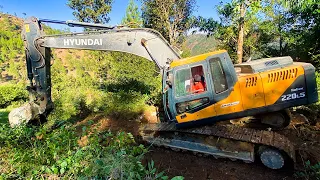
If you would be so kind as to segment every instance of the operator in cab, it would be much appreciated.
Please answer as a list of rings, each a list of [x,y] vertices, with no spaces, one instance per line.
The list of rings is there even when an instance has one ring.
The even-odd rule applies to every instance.
[[[202,79],[200,75],[196,74],[194,77],[194,81],[192,86],[191,87],[191,92],[194,93],[200,93],[205,91],[206,83]]]

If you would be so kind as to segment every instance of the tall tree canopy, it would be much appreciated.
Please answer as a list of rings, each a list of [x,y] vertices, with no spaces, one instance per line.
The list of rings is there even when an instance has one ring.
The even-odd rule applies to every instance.
[[[168,40],[170,44],[176,45],[181,43],[182,37],[191,26],[191,21],[192,13],[194,10],[196,4],[195,0],[143,0],[142,14],[144,26],[150,28],[156,29],[158,31]]]
[[[139,10],[137,5],[135,4],[134,0],[129,0],[129,3],[127,7],[125,16],[123,18],[121,23],[129,27],[134,28],[142,27],[142,21],[141,14]]]
[[[288,10],[289,15],[288,18],[288,23],[290,26],[290,45],[291,49],[290,53],[295,57],[304,61],[309,61],[316,65],[320,69],[320,0],[283,0],[284,5]]]
[[[107,14],[110,13],[113,0],[68,0],[67,4],[70,8],[74,10],[73,14],[78,20],[82,22],[97,23],[108,23],[110,19]]]

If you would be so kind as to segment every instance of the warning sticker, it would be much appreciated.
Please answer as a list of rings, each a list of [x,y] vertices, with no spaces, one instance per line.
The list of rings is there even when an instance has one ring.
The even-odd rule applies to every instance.
[[[30,32],[30,29],[29,24],[26,24],[25,26],[25,30],[26,32]]]

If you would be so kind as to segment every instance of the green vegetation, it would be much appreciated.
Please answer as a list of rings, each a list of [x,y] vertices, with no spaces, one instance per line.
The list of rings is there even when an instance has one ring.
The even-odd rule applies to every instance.
[[[125,16],[123,18],[121,23],[129,27],[134,28],[142,27],[142,19],[140,13],[140,12],[137,5],[135,4],[134,0],[129,0],[129,3],[127,7]]]
[[[70,123],[72,118],[76,118],[80,115],[101,112],[114,118],[134,119],[142,113],[144,109],[158,101],[161,81],[153,63],[147,60],[128,54],[87,51],[64,50],[65,57],[60,60],[58,51],[53,51],[52,82],[52,93],[55,109],[49,117],[49,123],[42,127],[23,127],[15,129],[10,128],[8,124],[8,115],[11,109],[20,105],[27,100],[25,63],[20,51],[14,51],[15,55],[21,57],[17,59],[8,59],[0,64],[3,70],[14,76],[13,80],[0,85],[0,108],[6,108],[0,110],[1,133],[0,138],[1,144],[0,159],[1,176],[6,179],[10,178],[14,179],[21,178],[33,179],[64,178],[84,178],[93,177],[97,178],[110,177],[114,179],[143,179],[147,177],[158,177],[155,179],[169,179],[161,173],[157,173],[152,161],[145,168],[140,162],[147,149],[134,142],[132,135],[122,132],[115,134],[108,132],[96,132],[90,133],[84,129],[80,135]],[[89,142],[84,148],[77,144],[81,136],[88,136]],[[62,32],[45,26],[45,33],[50,34],[58,34]],[[68,123],[62,127],[54,130],[49,129],[60,123]],[[13,36],[21,36],[18,31],[8,35]],[[10,69],[16,69],[16,74],[11,73]],[[6,32],[5,25],[1,32]],[[1,21],[8,17],[3,15]]]
[[[252,60],[265,57],[285,56],[288,55],[297,60],[311,62],[318,68],[319,66],[319,43],[314,43],[320,41],[319,36],[320,25],[319,1],[288,1],[284,0],[268,1],[263,0],[253,1],[232,0],[231,2],[222,3],[217,7],[217,11],[220,18],[220,22],[211,18],[204,18],[200,17],[194,18],[194,27],[215,37],[219,40],[218,47],[228,50],[232,59],[236,62],[238,61],[237,53],[238,47],[238,42],[240,14],[241,5],[245,2],[244,30],[243,53],[243,61]]]
[[[0,69],[2,73],[0,75],[0,83],[2,80],[2,75],[10,76],[14,79],[22,79],[26,77],[25,67],[22,54],[23,52],[23,43],[20,32],[21,28],[21,21],[15,17],[8,15],[0,13],[1,18],[0,19],[0,28],[1,26],[0,33]]]
[[[28,96],[28,94],[26,90],[25,89],[25,85],[20,83],[21,84],[5,84],[0,86],[0,108],[5,108],[10,105],[14,102],[23,101],[27,100]]]
[[[317,123],[317,121],[320,117],[320,101],[317,102],[317,103],[306,106],[306,108],[303,107],[300,111],[302,111],[300,112],[306,115],[313,125]],[[317,76],[316,79],[317,83],[318,93],[320,93],[320,73],[317,72],[316,75]]]
[[[191,28],[191,20],[192,14],[196,6],[196,0],[178,0],[174,1],[170,0],[142,0],[143,3],[142,8],[142,13],[143,23],[144,27],[152,28],[160,32],[167,40],[171,44],[175,46],[179,46],[180,44],[184,42],[185,34],[187,30]]]
[[[108,17],[108,13],[110,13],[112,5],[113,0],[68,0],[67,6],[68,5],[73,11],[74,9],[73,14],[79,21],[84,22],[101,23],[105,23],[109,22],[110,18]]]
[[[150,176],[154,179],[169,179],[162,173],[157,173],[152,161],[147,166],[143,166],[140,162],[143,154],[147,152],[146,148],[142,145],[136,144],[132,135],[129,133],[120,132],[116,134],[109,132],[96,132],[89,134],[85,127],[82,130],[82,136],[88,136],[88,143],[84,146],[78,146],[79,137],[77,136],[75,127],[69,124],[65,124],[59,128],[54,130],[49,130],[42,127],[28,127],[24,126],[17,128],[11,128],[6,124],[1,124],[0,129],[2,133],[0,135],[1,147],[0,156],[1,178],[20,179],[48,179],[52,178],[73,179],[89,178],[120,179],[143,179]]]
[[[0,63],[2,63],[6,61],[7,60],[13,60],[17,58],[17,55],[22,53],[23,49],[23,42],[19,33],[19,30],[22,28],[17,24],[12,22],[15,22],[10,18],[2,18],[0,21],[1,30],[0,31]]]
[[[66,120],[82,113],[98,112],[102,111],[107,114],[119,118],[132,119],[138,116],[145,108],[147,104],[156,104],[159,100],[159,95],[161,88],[161,80],[160,76],[155,75],[155,65],[149,61],[132,55],[121,53],[98,54],[104,57],[97,60],[97,52],[87,51],[80,61],[77,57],[77,51],[73,51],[67,57],[66,67],[63,65],[61,60],[57,59],[52,67],[52,85],[53,83],[52,94],[53,100],[55,104],[55,110],[51,115],[50,119],[54,121],[57,119],[62,120]]]
[[[200,34],[194,34],[188,36],[185,42],[185,46],[186,46],[185,50],[190,50],[190,55],[188,56],[193,56],[213,51],[217,49],[216,47],[218,44],[218,43],[214,36],[211,36],[207,37],[206,35]]]
[[[314,165],[311,165],[310,161],[307,161],[305,164],[306,167],[304,171],[301,171],[297,172],[294,174],[296,178],[312,179],[319,180],[320,178],[320,162]]]
[[[6,109],[0,109],[0,123],[7,123],[8,121],[8,117],[9,111]]]

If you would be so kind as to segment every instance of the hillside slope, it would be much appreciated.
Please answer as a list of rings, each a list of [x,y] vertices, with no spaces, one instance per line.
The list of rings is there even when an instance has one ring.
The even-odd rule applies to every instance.
[[[14,78],[20,79],[25,77],[25,71],[23,67],[22,69],[24,63],[22,54],[23,50],[23,43],[20,32],[21,32],[22,20],[16,17],[9,15],[0,13],[0,68],[1,72],[0,77],[0,83],[4,81],[10,80]]]
[[[216,50],[217,44],[218,43],[216,39],[212,36],[208,37],[206,35],[202,34],[195,34],[187,37],[187,39],[185,43],[186,47],[191,51],[191,55],[197,55],[208,52]]]

